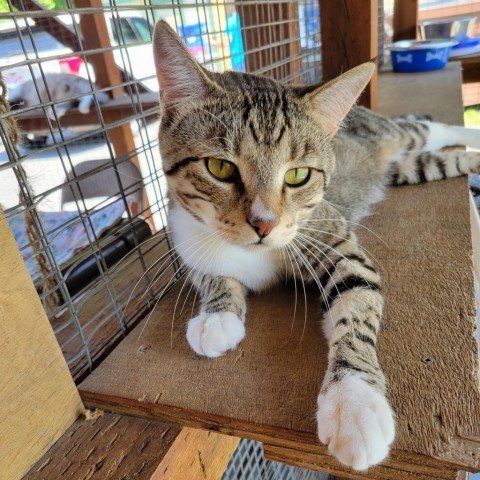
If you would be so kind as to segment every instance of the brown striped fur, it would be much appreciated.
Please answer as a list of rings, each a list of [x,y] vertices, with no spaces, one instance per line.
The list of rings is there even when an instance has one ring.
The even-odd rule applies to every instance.
[[[324,331],[329,343],[329,367],[319,393],[317,414],[319,438],[339,461],[360,471],[385,459],[394,438],[394,418],[387,399],[387,384],[377,358],[376,347],[384,304],[379,273],[357,242],[354,226],[369,212],[370,206],[381,199],[387,185],[435,180],[479,170],[480,159],[477,154],[458,151],[431,153],[433,148],[476,138],[472,132],[452,129],[420,117],[389,119],[362,108],[351,108],[373,72],[372,64],[360,66],[324,86],[290,87],[262,77],[232,72],[213,74],[200,67],[167,24],[161,22],[157,25],[154,43],[163,112],[159,136],[163,164],[169,187],[170,211],[169,219],[176,248],[189,269],[189,276],[200,292],[202,304],[199,314],[188,323],[187,336],[190,345],[200,355],[216,357],[237,346],[245,335],[246,291],[265,288],[285,276],[318,286],[323,307]],[[220,181],[209,172],[206,165],[210,157],[232,162],[238,171],[232,182]],[[291,187],[283,180],[287,169],[310,167],[309,181],[299,187]],[[258,220],[274,226],[266,237],[251,222],[252,215]]]

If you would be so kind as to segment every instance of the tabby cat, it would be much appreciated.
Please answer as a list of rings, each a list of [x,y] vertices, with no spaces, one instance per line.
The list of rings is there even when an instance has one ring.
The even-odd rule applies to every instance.
[[[415,184],[479,171],[480,156],[462,151],[436,151],[445,146],[463,144],[480,147],[478,131],[443,125],[421,117],[388,119],[367,109],[352,107],[374,72],[374,64],[367,63],[322,86],[289,87],[267,78],[232,72],[220,74],[207,72],[195,61],[174,31],[164,22],[157,23],[154,39],[155,62],[161,91],[162,116],[159,136],[161,153],[169,190],[169,222],[177,251],[192,272],[190,277],[202,296],[200,313],[188,323],[187,338],[192,349],[201,356],[217,357],[236,347],[246,335],[246,291],[260,291],[281,280],[286,274],[321,286],[325,335],[329,343],[328,369],[319,393],[317,415],[319,439],[341,463],[361,471],[385,459],[395,435],[394,416],[386,395],[386,381],[377,357],[376,348],[384,303],[378,270],[359,245],[353,228],[382,197],[388,185]]]

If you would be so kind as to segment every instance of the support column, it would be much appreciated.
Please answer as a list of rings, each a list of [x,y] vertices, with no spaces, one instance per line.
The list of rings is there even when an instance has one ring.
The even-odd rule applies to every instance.
[[[375,59],[378,55],[378,0],[365,1],[351,0],[320,0],[321,33],[322,41],[322,60],[323,80],[327,81],[360,64]],[[377,106],[377,71],[359,100],[360,104],[375,110]]]

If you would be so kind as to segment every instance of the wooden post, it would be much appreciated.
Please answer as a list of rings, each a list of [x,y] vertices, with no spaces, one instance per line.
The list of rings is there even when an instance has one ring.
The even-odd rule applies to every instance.
[[[0,361],[2,365],[0,387],[0,477],[6,479],[22,478],[28,470],[53,444],[76,419],[83,409],[78,393],[37,293],[4,215],[0,209]]]
[[[149,480],[193,480],[220,479],[226,468],[240,441],[240,438],[220,434],[216,432],[184,427],[179,434]]]
[[[105,17],[103,13],[97,14],[82,14],[80,20],[80,25],[84,40],[84,47],[86,50],[100,48],[107,48],[111,46],[107,27]],[[102,53],[87,55],[87,61],[92,64],[95,74],[97,85],[101,87],[113,87],[121,83],[121,76],[111,51],[106,51]],[[77,0],[76,3],[77,8],[102,8],[102,4],[101,0]],[[111,95],[115,98],[121,97],[124,93],[123,87],[116,87],[111,90]]]
[[[412,39],[416,39],[417,35],[418,13],[418,0],[395,0],[393,18],[393,41]]]
[[[360,64],[376,58],[378,54],[378,0],[365,1],[351,0],[345,0],[341,2],[334,0],[320,0],[321,33],[322,41],[322,58],[323,80],[327,81]],[[377,73],[376,71],[370,83],[360,98],[359,104],[375,109],[377,108]]]
[[[110,91],[114,99],[125,95],[124,88],[118,85],[122,82],[121,72],[116,64],[111,50],[96,54],[87,55],[87,62],[91,63],[94,69],[97,85],[101,87],[113,87]],[[80,23],[83,36],[85,49],[107,48],[111,45],[104,13],[97,14],[82,14]],[[135,151],[135,142],[129,123],[124,123],[108,131],[108,136],[117,157],[130,154]],[[102,8],[102,0],[76,0],[76,8]],[[103,117],[107,125],[122,119],[121,115],[114,111],[104,111]],[[151,216],[148,199],[144,189],[144,209],[143,214],[146,218]],[[137,155],[130,157],[130,161],[142,172]],[[148,223],[154,228],[153,220]]]
[[[272,3],[258,5],[247,3],[237,2],[236,7],[242,21],[247,71],[251,73],[264,73],[278,80],[282,80],[300,72],[300,62],[298,58],[300,47],[298,28],[298,15],[296,2],[290,2],[286,4],[276,4]],[[271,44],[281,44],[275,46]],[[276,25],[267,25],[272,23]],[[257,25],[268,24],[263,26]]]

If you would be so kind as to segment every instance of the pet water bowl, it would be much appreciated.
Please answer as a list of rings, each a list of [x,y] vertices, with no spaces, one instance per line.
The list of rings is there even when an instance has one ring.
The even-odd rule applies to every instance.
[[[430,40],[406,40],[393,43],[390,47],[393,69],[398,72],[415,72],[428,71],[440,69],[446,65],[452,47],[459,42],[451,39],[432,39]]]

